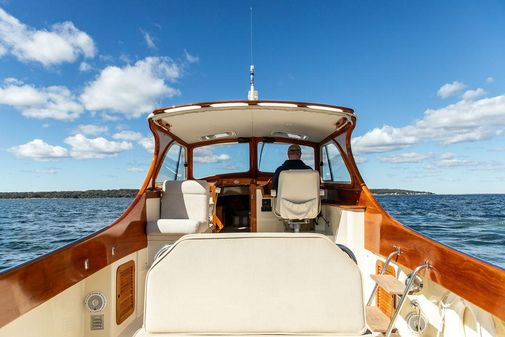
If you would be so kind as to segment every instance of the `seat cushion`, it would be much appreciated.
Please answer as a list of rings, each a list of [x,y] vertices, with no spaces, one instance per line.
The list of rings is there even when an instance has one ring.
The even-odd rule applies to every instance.
[[[192,219],[160,219],[155,222],[148,222],[147,227],[147,236],[158,236],[166,234],[186,234],[197,233],[202,232],[206,230],[207,224],[203,223],[203,224],[196,220]]]
[[[209,234],[187,235],[179,240],[153,264],[147,274],[144,319],[144,328],[146,333],[255,335],[253,334],[321,334],[359,336],[366,332],[361,275],[356,264],[332,242],[324,236],[316,234],[268,233],[245,233],[241,234]]]

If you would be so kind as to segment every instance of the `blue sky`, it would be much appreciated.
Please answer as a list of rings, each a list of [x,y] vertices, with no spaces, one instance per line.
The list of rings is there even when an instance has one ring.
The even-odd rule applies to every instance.
[[[138,188],[149,166],[151,142],[145,116],[155,107],[200,101],[246,98],[248,89],[249,45],[249,7],[254,6],[254,61],[260,98],[318,102],[353,107],[359,117],[353,144],[365,182],[372,188],[403,188],[446,193],[505,193],[505,9],[504,1],[344,1],[177,1],[115,1],[44,1],[0,0],[0,191],[77,190],[97,188]],[[216,152],[213,160],[230,160]]]

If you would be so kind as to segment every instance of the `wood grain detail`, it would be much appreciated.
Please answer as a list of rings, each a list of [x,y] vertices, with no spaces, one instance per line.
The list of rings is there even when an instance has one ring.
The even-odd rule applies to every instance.
[[[376,299],[376,306],[387,316],[391,318],[393,313],[395,309],[395,301],[394,296],[385,291],[383,288],[379,287],[377,290]],[[390,264],[385,272],[385,275],[397,276],[395,270]],[[380,274],[382,267],[384,266],[384,262],[380,260],[377,260],[376,265],[376,274]]]
[[[413,270],[428,258],[431,268],[422,276],[429,279],[501,319],[505,321],[505,270],[467,255],[426,237],[404,226],[387,213],[376,200],[367,187],[363,184],[359,204],[366,206],[365,217],[365,248],[376,254],[387,256],[396,246],[400,247],[402,253],[399,257],[397,263]]]
[[[131,260],[119,266],[116,272],[116,324],[119,325],[129,317],[134,312],[135,306],[135,262]]]

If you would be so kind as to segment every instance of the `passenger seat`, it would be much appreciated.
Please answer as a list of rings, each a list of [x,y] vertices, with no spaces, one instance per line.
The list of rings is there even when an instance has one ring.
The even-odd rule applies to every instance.
[[[147,235],[150,237],[171,234],[185,234],[206,232],[209,228],[209,200],[210,196],[208,183],[203,180],[186,180],[184,181],[164,181],[162,189],[160,218],[155,222],[149,222],[147,225]]]

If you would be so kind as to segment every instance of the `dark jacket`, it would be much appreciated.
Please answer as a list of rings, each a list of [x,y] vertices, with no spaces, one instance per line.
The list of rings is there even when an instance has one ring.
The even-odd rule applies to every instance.
[[[307,165],[301,160],[287,160],[279,167],[278,167],[273,175],[272,182],[272,189],[277,190],[278,186],[278,181],[280,173],[285,170],[296,170],[309,169],[313,169]]]

